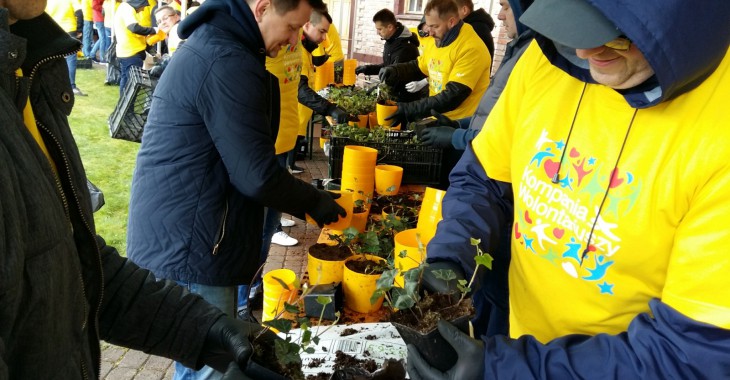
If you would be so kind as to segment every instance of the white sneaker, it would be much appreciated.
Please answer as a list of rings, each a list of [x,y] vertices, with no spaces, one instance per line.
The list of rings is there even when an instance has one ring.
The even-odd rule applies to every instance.
[[[293,246],[297,244],[298,244],[298,240],[289,236],[286,232],[282,231],[280,231],[275,233],[272,237],[271,243],[276,244],[282,246]]]
[[[295,225],[296,225],[296,223],[295,221],[291,219],[281,218],[280,223],[282,227],[291,227]]]

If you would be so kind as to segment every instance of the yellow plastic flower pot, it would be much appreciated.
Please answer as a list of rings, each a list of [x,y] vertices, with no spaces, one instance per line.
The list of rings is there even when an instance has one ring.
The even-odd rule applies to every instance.
[[[377,165],[375,168],[375,188],[378,194],[383,195],[394,195],[398,194],[403,176],[403,168],[395,165]]]
[[[388,105],[377,103],[376,106],[377,121],[379,125],[386,127],[392,126],[394,120],[385,120],[390,116],[397,111],[397,105]]]
[[[403,274],[406,271],[416,267],[425,260],[426,255],[425,244],[423,247],[423,253],[420,252],[418,246],[419,235],[417,229],[409,229],[397,233],[394,237],[394,265],[398,272],[394,282],[397,287],[404,287]],[[405,256],[403,257],[403,252],[405,252]]]
[[[337,260],[327,260],[318,258],[312,255],[308,249],[308,254],[307,269],[309,277],[309,284],[312,285],[338,283],[342,282],[345,259]]]
[[[352,219],[351,222],[351,227],[355,228],[358,232],[364,232],[367,224],[369,213],[370,212],[366,210],[366,211],[358,213],[353,213]]]
[[[427,187],[425,191],[418,217],[417,227],[416,227],[421,235],[421,240],[423,244],[427,244],[435,234],[437,225],[442,219],[442,201],[447,191]]]
[[[274,319],[280,314],[285,318],[291,318],[291,316],[287,316],[286,313],[282,314],[284,310],[284,303],[291,303],[295,301],[297,296],[298,280],[295,272],[289,269],[275,269],[263,275],[263,300],[262,321],[266,321]]]
[[[358,260],[363,260],[363,255],[356,255],[346,259],[343,274],[343,287],[346,306],[355,312],[367,314],[379,310],[383,302],[383,297],[381,297],[374,303],[370,302],[371,297],[376,289],[376,282],[381,274],[368,274],[358,273],[350,269],[347,265],[348,261]],[[373,255],[364,255],[366,260],[371,260],[377,262],[384,262],[384,259]]]
[[[356,77],[355,70],[357,66],[357,59],[345,59],[343,63],[343,85],[349,86],[354,85],[356,81]]]
[[[360,128],[366,128],[367,126],[369,116],[366,114],[364,115],[357,115],[358,120],[356,121],[350,121],[349,120],[348,125],[352,126],[356,126]]]

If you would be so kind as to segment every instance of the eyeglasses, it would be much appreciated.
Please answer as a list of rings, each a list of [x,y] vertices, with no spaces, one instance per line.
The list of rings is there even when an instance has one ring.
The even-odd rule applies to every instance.
[[[605,46],[612,49],[620,51],[627,51],[630,49],[632,42],[631,40],[624,36],[620,36],[615,39],[604,44],[604,46]]]
[[[168,14],[156,20],[157,23],[159,24],[163,22],[168,21],[174,15]]]

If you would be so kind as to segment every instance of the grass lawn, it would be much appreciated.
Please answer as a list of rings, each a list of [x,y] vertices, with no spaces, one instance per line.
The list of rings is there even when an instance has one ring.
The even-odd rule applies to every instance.
[[[119,86],[104,86],[106,69],[95,65],[93,70],[77,70],[76,84],[88,97],[76,97],[75,105],[69,119],[72,130],[78,145],[88,178],[103,191],[106,203],[95,215],[97,232],[106,240],[107,244],[118,249],[122,255],[126,255],[126,233],[129,197],[132,175],[139,144],[110,138],[107,120],[114,108],[119,96]]]

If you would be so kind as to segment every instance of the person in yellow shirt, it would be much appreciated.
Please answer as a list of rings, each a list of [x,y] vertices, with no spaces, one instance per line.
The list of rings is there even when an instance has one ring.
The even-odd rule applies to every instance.
[[[730,33],[725,32],[730,15],[730,4],[725,0],[705,0],[700,8],[684,1],[536,0],[518,20],[538,34],[516,64],[503,91],[481,130],[451,174],[452,181],[442,205],[443,218],[427,248],[429,268],[424,274],[424,288],[432,289],[431,270],[451,268],[468,278],[474,273],[474,251],[469,238],[481,239],[481,249],[493,255],[492,270],[482,271],[472,299],[483,299],[485,309],[507,303],[507,313],[492,313],[475,324],[485,327],[508,324],[506,331],[487,331],[475,341],[444,322],[438,328],[455,349],[459,358],[447,372],[434,372],[413,347],[409,347],[408,367],[411,379],[726,379],[730,365],[730,256],[727,249],[730,233],[726,223],[730,208],[730,131],[726,108],[730,101]]]
[[[91,57],[91,51],[94,42],[93,37],[93,23],[92,4],[92,0],[81,0],[80,7],[83,15],[82,44],[82,52],[85,57]]]
[[[429,82],[429,97],[411,102],[399,102],[397,111],[388,119],[403,123],[430,116],[432,109],[453,118],[460,118],[472,115],[489,83],[489,68],[491,64],[491,58],[486,46],[470,25],[463,22],[459,17],[458,8],[452,0],[431,0],[426,5],[424,10],[426,23],[430,35],[435,39],[435,44],[426,46],[423,55],[416,60],[385,67],[380,72],[380,80],[391,86],[399,82],[410,82],[427,77]]]
[[[114,16],[114,28],[115,36],[117,40],[116,51],[120,66],[120,97],[121,97],[129,77],[129,68],[133,66],[142,68],[146,53],[147,46],[146,37],[158,33],[155,29],[150,26],[149,16],[144,15],[145,10],[150,6],[148,0],[128,0],[119,5]]]
[[[52,17],[54,21],[62,27],[71,37],[78,38],[78,28],[75,11],[80,8],[80,3],[75,0],[50,0],[46,2],[45,11]],[[87,96],[75,84],[77,61],[77,53],[75,50],[73,53],[66,56],[66,59],[72,91],[77,96]]]

